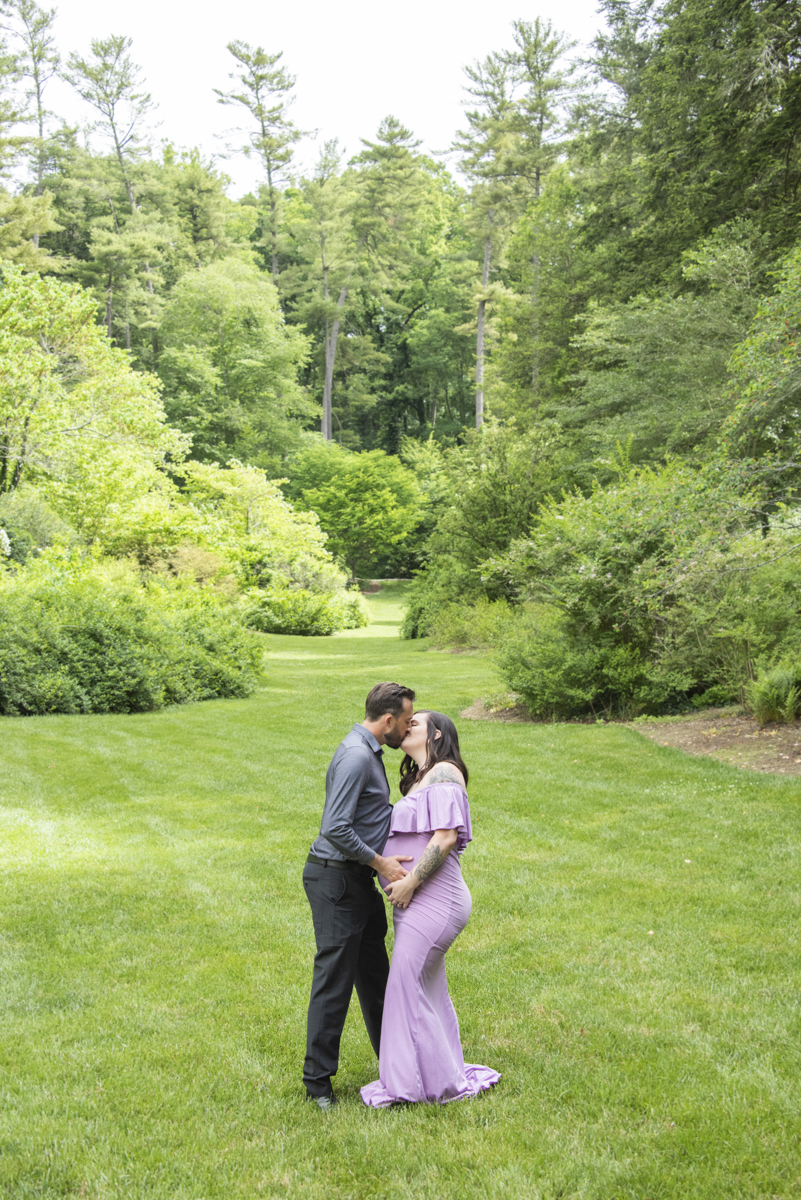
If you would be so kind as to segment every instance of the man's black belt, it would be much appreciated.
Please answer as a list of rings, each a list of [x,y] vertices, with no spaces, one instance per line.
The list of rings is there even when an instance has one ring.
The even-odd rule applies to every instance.
[[[372,877],[376,875],[375,870],[367,865],[361,864],[351,860],[342,860],[324,859],[315,855],[310,852],[307,857],[307,862],[327,868],[342,870],[361,876]]]

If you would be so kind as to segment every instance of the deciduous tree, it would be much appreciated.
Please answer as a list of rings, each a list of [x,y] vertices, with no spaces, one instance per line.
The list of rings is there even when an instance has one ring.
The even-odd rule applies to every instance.
[[[200,460],[223,463],[235,457],[279,473],[282,458],[297,442],[299,420],[314,418],[316,411],[298,384],[298,372],[308,352],[308,341],[300,330],[284,323],[273,283],[254,266],[237,259],[226,259],[185,274],[176,285],[166,308],[161,333],[163,344],[159,368],[165,387],[165,405],[170,418],[192,438],[192,455]]]
[[[160,464],[167,455],[181,458],[188,440],[167,425],[159,395],[158,380],[132,370],[127,356],[112,346],[104,331],[96,325],[94,297],[75,285],[22,272],[19,267],[3,263],[0,290],[0,491],[14,490],[28,475],[47,479],[66,474],[74,455],[89,444],[121,449],[141,463]]]
[[[313,511],[319,518],[321,527],[328,535],[328,548],[344,562],[353,577],[404,543],[420,522],[426,505],[426,498],[416,482],[414,475],[395,458],[379,450],[353,454],[334,444],[319,443],[300,452],[293,461],[290,481],[285,487],[295,505]]]

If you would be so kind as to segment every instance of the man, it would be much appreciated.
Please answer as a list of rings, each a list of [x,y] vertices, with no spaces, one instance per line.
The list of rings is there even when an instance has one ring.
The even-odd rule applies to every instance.
[[[382,856],[390,828],[391,809],[382,746],[399,748],[413,716],[414,691],[392,682],[378,683],[367,696],[365,721],[355,724],[336,751],[327,771],[325,800],[320,833],[312,845],[303,873],[304,887],[312,910],[316,947],[307,1029],[307,1047],[303,1077],[308,1097],[326,1112],[336,1104],[330,1078],[337,1072],[341,1036],[354,984],[373,1049],[379,1054],[381,1025],[389,966],[385,943],[387,924],[384,901],[374,882],[377,872],[392,882],[408,873],[400,864],[410,856]]]

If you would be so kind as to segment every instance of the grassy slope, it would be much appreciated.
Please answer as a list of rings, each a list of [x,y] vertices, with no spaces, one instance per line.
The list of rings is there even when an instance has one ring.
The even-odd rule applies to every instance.
[[[791,782],[744,773],[658,747],[623,727],[461,724],[477,836],[464,861],[475,904],[472,921],[450,955],[449,976],[468,1058],[502,1070],[500,1088],[472,1103],[373,1112],[360,1105],[357,1088],[377,1072],[358,1014],[348,1018],[337,1089],[345,1104],[328,1118],[302,1103],[299,1077],[312,949],[311,925],[300,883],[300,864],[318,823],[325,764],[373,681],[393,677],[416,687],[423,702],[453,713],[495,686],[485,660],[434,653],[387,637],[387,623],[360,635],[323,639],[271,638],[268,684],[249,701],[215,702],[144,716],[6,720],[0,786],[2,1065],[0,1193],[13,1197],[390,1197],[703,1198],[797,1196],[801,1161],[799,1102],[799,789]],[[380,620],[393,620],[391,593],[371,601]]]

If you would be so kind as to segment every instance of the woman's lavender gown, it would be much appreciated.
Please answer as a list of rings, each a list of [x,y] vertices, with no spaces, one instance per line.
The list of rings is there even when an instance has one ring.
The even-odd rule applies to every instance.
[[[391,830],[384,855],[409,854],[415,861],[403,865],[412,870],[436,829],[457,829],[457,845],[437,871],[415,891],[408,908],[394,908],[395,942],[386,993],[381,1036],[380,1079],[360,1089],[364,1103],[379,1108],[399,1101],[443,1103],[472,1096],[496,1083],[501,1075],[487,1067],[464,1063],[457,1017],[447,989],[444,956],[470,917],[472,900],[461,873],[459,856],[472,838],[467,794],[461,786],[438,782],[400,799],[393,807]]]

